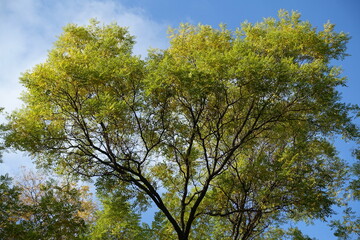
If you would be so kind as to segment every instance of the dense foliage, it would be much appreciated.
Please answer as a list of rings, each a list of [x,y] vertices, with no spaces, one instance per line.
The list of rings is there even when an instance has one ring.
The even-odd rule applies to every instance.
[[[152,229],[160,239],[259,239],[266,236],[269,226],[276,226],[290,219],[323,219],[332,214],[332,206],[338,203],[337,193],[343,188],[347,166],[338,156],[331,139],[336,134],[350,140],[357,140],[358,130],[351,120],[352,111],[358,111],[357,106],[342,104],[337,87],[346,85],[340,69],[332,64],[332,60],[345,58],[346,44],[349,38],[346,34],[335,32],[332,24],[325,24],[323,30],[317,30],[308,22],[300,20],[300,14],[279,11],[279,19],[268,18],[257,24],[245,23],[234,32],[223,26],[218,28],[202,25],[185,24],[170,31],[170,45],[168,49],[151,51],[145,60],[132,54],[133,38],[126,29],[114,24],[103,26],[94,21],[88,26],[67,25],[45,61],[22,75],[21,82],[27,90],[22,97],[25,106],[11,115],[6,141],[16,148],[30,152],[36,159],[39,166],[55,168],[60,171],[86,177],[100,176],[99,181],[117,180],[119,189],[124,188],[133,193],[132,201],[152,201],[159,209]],[[126,222],[114,223],[112,214],[131,214],[129,198],[115,195],[110,200],[104,199],[104,209],[100,220],[117,228],[123,233],[133,236],[142,231],[136,214]],[[96,235],[110,234],[110,229],[103,228],[106,224],[98,223]],[[108,201],[124,206],[119,209]],[[124,227],[133,222],[135,229]]]

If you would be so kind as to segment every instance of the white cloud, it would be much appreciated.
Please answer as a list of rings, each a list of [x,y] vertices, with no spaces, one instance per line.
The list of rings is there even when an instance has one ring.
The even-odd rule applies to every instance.
[[[90,18],[96,18],[100,21],[105,23],[116,22],[122,26],[128,26],[131,33],[136,36],[137,43],[134,49],[134,53],[145,56],[149,47],[161,48],[167,46],[166,31],[166,25],[157,23],[148,18],[142,9],[130,9],[125,7],[114,1],[109,0],[105,1],[96,0],[90,1],[83,0],[51,1],[23,0],[9,1],[11,0],[0,3],[0,21],[2,25],[0,27],[0,51],[1,55],[0,70],[0,106],[4,106],[9,112],[19,106],[20,101],[16,100],[15,96],[20,94],[21,88],[18,83],[18,79],[21,73],[32,67],[36,64],[44,61],[48,50],[61,32],[61,28],[68,23],[87,24]]]
[[[131,34],[136,36],[137,43],[134,49],[134,54],[145,56],[149,47],[158,48],[163,48],[167,46],[166,31],[168,27],[164,24],[158,23],[150,19],[142,9],[134,8],[128,8],[113,0],[70,0],[56,1],[28,0],[5,0],[0,2],[0,107],[5,107],[5,111],[10,112],[21,106],[21,102],[18,98],[23,90],[18,80],[21,73],[44,61],[48,51],[52,46],[52,44],[61,33],[62,27],[69,23],[74,23],[82,25],[87,24],[90,18],[94,18],[106,24],[116,21],[119,25],[128,27]],[[15,172],[18,167],[31,161],[22,156],[10,154],[4,156],[4,164],[0,167],[11,172]]]

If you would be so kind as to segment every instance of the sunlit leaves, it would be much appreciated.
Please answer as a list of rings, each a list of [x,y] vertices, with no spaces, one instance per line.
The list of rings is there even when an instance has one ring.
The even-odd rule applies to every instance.
[[[309,22],[300,20],[300,13],[280,11],[278,19],[268,18],[257,24],[245,23],[234,32],[223,25],[218,28],[202,25],[181,24],[179,28],[170,30],[170,48],[163,50],[153,50],[144,61],[130,52],[135,41],[126,29],[114,24],[103,26],[93,21],[87,26],[68,25],[50,52],[47,61],[22,75],[21,81],[27,90],[23,96],[25,107],[10,116],[8,143],[33,154],[42,166],[56,167],[64,172],[79,174],[86,177],[101,176],[100,181],[108,181],[114,178],[121,182],[118,187],[128,193],[140,192],[135,199],[152,200],[161,211],[157,216],[159,232],[182,239],[194,238],[209,233],[209,237],[226,237],[248,239],[260,236],[270,223],[279,223],[287,219],[323,218],[329,215],[337,193],[342,185],[346,167],[337,157],[330,138],[336,134],[352,140],[358,138],[358,129],[351,121],[351,112],[359,108],[341,103],[337,87],[346,84],[339,68],[330,65],[331,60],[344,58],[348,38],[347,34],[335,32],[332,25],[326,24],[324,30],[315,29]],[[118,217],[112,217],[112,212],[131,212],[126,202],[133,197],[124,199],[115,197],[124,208],[108,203],[102,214],[105,225]],[[221,236],[207,229],[226,229]],[[133,221],[136,226],[138,219],[135,213]],[[126,228],[119,223],[119,230]]]

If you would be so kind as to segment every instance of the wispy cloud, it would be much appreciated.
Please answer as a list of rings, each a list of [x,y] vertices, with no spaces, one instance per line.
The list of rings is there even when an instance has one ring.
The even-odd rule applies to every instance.
[[[149,47],[156,48],[163,48],[167,46],[166,32],[167,28],[166,24],[157,22],[149,18],[143,10],[138,8],[128,8],[113,0],[72,0],[54,1],[32,0],[0,1],[0,107],[4,107],[5,111],[10,112],[21,106],[20,95],[23,90],[18,80],[22,73],[46,59],[47,53],[56,39],[61,33],[62,27],[69,23],[74,23],[82,25],[87,24],[90,18],[95,18],[101,22],[107,24],[112,22],[116,22],[120,25],[129,27],[130,33],[136,37],[137,44],[135,45],[134,54],[145,56]],[[16,174],[20,165],[27,165],[30,161],[18,154],[4,155],[5,164],[2,164],[1,170],[12,174]]]

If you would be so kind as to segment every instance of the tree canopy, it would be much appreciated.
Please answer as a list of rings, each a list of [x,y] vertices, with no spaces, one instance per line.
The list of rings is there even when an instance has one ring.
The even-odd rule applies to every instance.
[[[156,216],[160,239],[260,239],[266,230],[289,219],[323,219],[332,213],[332,206],[337,203],[337,192],[342,189],[346,173],[346,163],[339,158],[331,140],[335,134],[350,140],[358,140],[358,130],[352,121],[352,114],[359,107],[342,103],[337,87],[346,85],[346,78],[341,75],[341,69],[333,64],[333,59],[342,60],[346,55],[347,34],[334,32],[334,25],[327,23],[322,31],[312,27],[309,22],[300,20],[300,13],[280,11],[278,19],[268,18],[258,24],[244,23],[235,32],[223,26],[216,28],[210,26],[183,24],[179,28],[170,30],[170,45],[168,49],[150,51],[145,60],[131,53],[135,40],[126,29],[115,24],[102,25],[92,20],[89,26],[67,25],[49,53],[47,60],[22,75],[21,82],[26,89],[22,97],[25,107],[11,114],[6,139],[8,144],[32,154],[39,165],[86,177],[116,178],[120,185],[137,193],[136,198],[152,201],[160,211]]]

